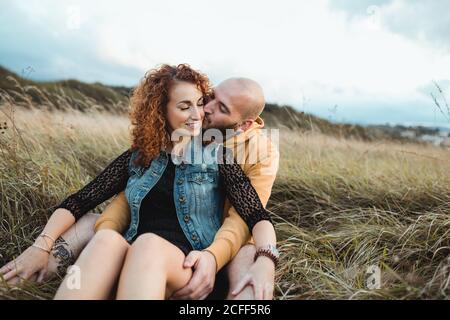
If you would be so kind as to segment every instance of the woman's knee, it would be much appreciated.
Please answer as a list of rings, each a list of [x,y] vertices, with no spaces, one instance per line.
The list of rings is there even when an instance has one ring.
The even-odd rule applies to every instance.
[[[99,230],[94,236],[92,240],[93,244],[96,248],[100,248],[104,249],[109,248],[125,248],[129,247],[127,242],[122,235],[117,232],[113,230],[107,229],[102,229],[104,230]]]
[[[142,252],[145,252],[149,254],[154,254],[156,250],[157,251],[161,250],[162,248],[163,243],[164,239],[157,235],[153,233],[146,233],[141,235],[134,241],[132,245],[132,249],[141,249],[145,250]]]
[[[129,250],[130,254],[134,259],[138,259],[144,261],[146,265],[156,265],[165,266],[166,262],[165,247],[166,243],[165,242],[166,240],[157,235],[153,233],[146,233],[141,235],[134,241]]]

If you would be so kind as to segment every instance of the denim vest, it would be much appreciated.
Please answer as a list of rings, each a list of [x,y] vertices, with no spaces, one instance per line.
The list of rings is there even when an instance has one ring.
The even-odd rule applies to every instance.
[[[220,179],[217,161],[210,160],[215,151],[211,148],[201,146],[196,149],[200,151],[201,160],[186,162],[181,162],[178,166],[174,158],[175,168],[174,191],[173,197],[179,224],[194,250],[201,250],[209,246],[213,241],[216,234],[222,223],[224,196],[220,186]],[[136,235],[139,222],[139,212],[142,201],[147,194],[156,184],[164,172],[171,155],[163,152],[151,162],[150,166],[146,169],[140,166],[136,166],[133,162],[139,151],[133,151],[129,165],[129,177],[125,192],[131,211],[131,219],[129,228],[123,235],[129,243]],[[209,161],[205,156],[208,151]],[[191,155],[194,151],[191,147]]]

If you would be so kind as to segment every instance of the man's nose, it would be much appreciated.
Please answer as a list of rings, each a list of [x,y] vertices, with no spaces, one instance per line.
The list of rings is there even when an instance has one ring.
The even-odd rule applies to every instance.
[[[211,101],[207,103],[204,107],[204,112],[207,114],[212,114],[213,112],[213,101]]]

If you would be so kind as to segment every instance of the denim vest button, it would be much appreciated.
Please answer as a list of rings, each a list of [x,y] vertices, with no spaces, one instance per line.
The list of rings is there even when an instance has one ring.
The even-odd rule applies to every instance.
[[[184,179],[183,178],[179,178],[177,181],[178,184],[180,185],[184,183]]]
[[[194,233],[191,237],[192,240],[196,241],[197,239],[197,237]]]
[[[190,216],[189,215],[185,215],[184,217],[184,221],[187,222],[190,220]]]
[[[181,163],[179,167],[180,169],[184,170],[186,167],[187,166],[183,163]]]
[[[186,202],[186,198],[183,196],[182,195],[179,199],[179,200],[181,203],[185,203]]]

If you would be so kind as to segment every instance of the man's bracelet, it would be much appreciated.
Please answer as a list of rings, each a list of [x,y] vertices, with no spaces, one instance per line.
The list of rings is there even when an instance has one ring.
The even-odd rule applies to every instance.
[[[275,246],[269,245],[270,246],[260,248],[258,249],[257,250],[254,257],[254,261],[256,261],[259,256],[265,256],[269,258],[274,262],[276,268],[277,264],[278,266],[279,258],[279,253]]]

